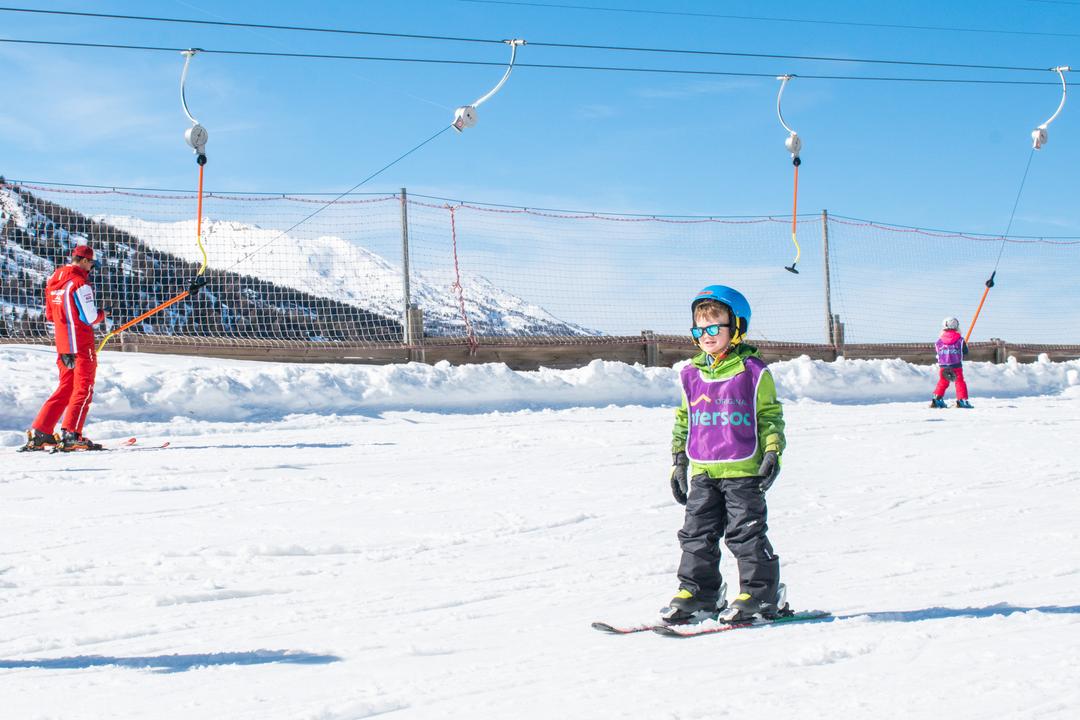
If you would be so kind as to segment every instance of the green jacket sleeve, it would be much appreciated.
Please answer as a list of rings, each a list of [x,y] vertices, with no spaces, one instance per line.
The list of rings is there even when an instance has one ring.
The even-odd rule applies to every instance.
[[[783,417],[782,406],[777,397],[774,379],[769,371],[765,370],[761,375],[757,391],[757,417],[759,442],[762,452],[775,451],[781,455],[786,447],[786,442],[784,434],[785,423]],[[685,396],[683,418],[685,422]]]
[[[682,395],[680,406],[676,411],[675,422],[672,433],[672,443],[671,445],[672,453],[677,453],[685,450],[688,434],[688,401],[684,391]]]

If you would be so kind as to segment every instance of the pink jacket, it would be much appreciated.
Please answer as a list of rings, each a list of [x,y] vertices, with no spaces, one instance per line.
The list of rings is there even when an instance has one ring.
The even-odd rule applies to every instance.
[[[942,367],[955,368],[962,367],[963,359],[969,350],[966,343],[958,331],[948,329],[943,331],[941,335],[935,344],[938,364]]]

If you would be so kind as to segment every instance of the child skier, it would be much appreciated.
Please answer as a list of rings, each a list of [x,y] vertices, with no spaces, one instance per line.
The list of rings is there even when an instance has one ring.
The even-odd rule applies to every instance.
[[[96,307],[92,288],[89,283],[89,274],[94,265],[94,250],[85,244],[73,248],[71,262],[57,269],[45,284],[45,317],[54,324],[59,383],[57,388],[44,404],[27,434],[29,438],[20,451],[39,451],[47,448],[67,451],[101,450],[102,446],[82,436],[82,431],[92,399],[97,366],[93,325],[100,324],[107,314]],[[63,414],[62,435],[59,439],[53,430]]]
[[[969,409],[973,408],[968,399],[968,390],[963,374],[963,359],[968,353],[968,345],[958,331],[959,321],[954,317],[948,317],[943,320],[941,334],[935,345],[939,370],[939,380],[934,391],[930,405],[931,408],[946,408],[943,397],[951,382],[955,380],[957,401],[955,407]]]
[[[765,493],[779,474],[781,455],[785,447],[784,422],[773,379],[756,349],[744,342],[752,312],[744,295],[728,286],[714,285],[705,288],[692,300],[692,337],[701,350],[680,373],[683,393],[673,430],[671,488],[676,501],[686,506],[684,526],[678,533],[682,554],[678,572],[680,590],[660,615],[666,623],[683,624],[714,618],[731,623],[755,617],[773,618],[787,610],[779,577],[779,561],[767,537]],[[737,561],[741,592],[729,607],[719,568],[721,536]]]

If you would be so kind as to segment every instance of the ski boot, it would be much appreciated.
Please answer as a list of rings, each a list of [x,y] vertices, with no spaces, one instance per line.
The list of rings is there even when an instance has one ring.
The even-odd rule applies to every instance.
[[[64,430],[59,444],[54,448],[53,452],[69,452],[92,451],[99,451],[104,449],[102,445],[91,441],[80,434],[72,431]]]
[[[936,395],[932,397],[929,407],[933,409],[946,408],[947,406],[942,396]]]
[[[974,409],[970,402],[966,399],[958,399],[955,406],[956,408],[969,409]]]
[[[31,429],[27,431],[27,440],[26,444],[17,450],[20,452],[43,451],[47,449],[52,451],[60,441],[59,437],[55,433],[51,434],[43,433],[35,429]]]
[[[696,624],[711,619],[716,619],[719,612],[725,609],[727,605],[726,596],[727,584],[722,583],[717,596],[705,595],[696,596],[689,590],[681,588],[666,608],[661,608],[660,617],[663,623],[671,625]]]
[[[786,586],[782,582],[778,588],[777,595],[773,602],[762,601],[755,598],[748,593],[742,593],[724,610],[720,612],[717,618],[720,622],[731,623],[749,622],[760,619],[771,620],[791,613],[790,607],[786,599]]]

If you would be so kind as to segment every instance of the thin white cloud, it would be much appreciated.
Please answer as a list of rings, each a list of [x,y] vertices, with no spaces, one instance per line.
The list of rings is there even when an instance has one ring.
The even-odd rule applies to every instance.
[[[578,109],[580,116],[586,119],[603,119],[617,116],[621,114],[617,108],[613,106],[604,104],[587,104]]]
[[[641,98],[670,100],[712,95],[719,95],[740,92],[751,89],[757,89],[760,85],[760,80],[734,80],[697,81],[681,83],[672,86],[662,87],[651,87],[639,89],[636,93]]]
[[[1074,219],[1044,215],[1026,215],[1020,214],[1016,219],[1022,222],[1059,228],[1075,233],[1080,230],[1080,225]]]
[[[145,85],[133,80],[130,68],[114,70],[97,65],[92,73],[83,64],[66,59],[60,52],[38,51],[31,57],[28,52],[8,51],[0,54],[6,67],[5,76],[19,78],[18,84],[11,87],[2,128],[27,145],[24,149],[52,151],[106,142],[131,143],[133,136],[150,137],[160,134],[166,114],[164,108],[156,107],[152,91]]]

